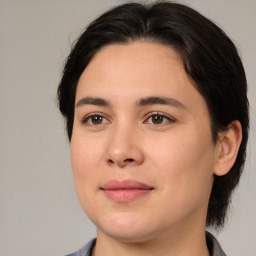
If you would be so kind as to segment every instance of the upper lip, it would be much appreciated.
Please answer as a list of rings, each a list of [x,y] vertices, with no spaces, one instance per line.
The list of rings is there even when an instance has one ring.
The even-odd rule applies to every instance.
[[[152,190],[153,188],[153,187],[137,181],[131,180],[111,180],[107,182],[100,188],[103,190],[127,190],[135,189]]]

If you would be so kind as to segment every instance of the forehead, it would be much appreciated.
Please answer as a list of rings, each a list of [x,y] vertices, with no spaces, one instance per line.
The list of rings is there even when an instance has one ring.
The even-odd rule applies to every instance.
[[[131,101],[136,101],[140,98],[155,96],[175,98],[189,107],[197,103],[199,103],[205,106],[204,100],[192,84],[184,69],[183,64],[178,52],[171,47],[157,43],[139,42],[125,45],[119,44],[115,44],[104,47],[94,56],[80,77],[78,84],[76,98],[76,103],[82,97],[101,97],[113,102],[123,104],[127,98]]]
[[[168,83],[174,80],[181,83],[184,79],[188,79],[183,68],[183,64],[177,52],[173,48],[159,44],[142,42],[137,42],[127,45],[115,44],[106,46],[96,53],[85,69],[80,78],[78,85],[78,91],[81,85],[91,90],[108,87],[108,89],[115,84],[118,90],[117,86],[123,89],[127,86],[130,88],[136,87],[137,90],[146,83],[149,88],[151,84],[156,88],[159,84],[164,82]]]

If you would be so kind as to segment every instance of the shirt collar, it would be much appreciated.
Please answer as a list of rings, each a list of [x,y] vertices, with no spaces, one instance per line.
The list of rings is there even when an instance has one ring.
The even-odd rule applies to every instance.
[[[222,249],[216,238],[209,232],[207,230],[206,235],[207,245],[209,249],[210,253],[211,256],[226,256],[226,255]],[[74,253],[67,255],[68,256],[91,256],[93,249],[96,243],[96,238],[89,242],[82,248],[78,251]]]
[[[214,256],[226,256],[226,255],[222,249],[219,243],[215,237],[209,232],[207,230],[206,234],[206,238],[208,247],[211,254],[209,255]]]

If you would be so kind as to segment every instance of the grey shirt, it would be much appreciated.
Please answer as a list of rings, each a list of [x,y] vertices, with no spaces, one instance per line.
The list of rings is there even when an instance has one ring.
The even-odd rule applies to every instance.
[[[207,232],[206,233],[207,245],[209,249],[211,256],[226,256],[217,240],[211,233]],[[67,256],[91,256],[92,252],[93,249],[96,243],[96,238],[86,244],[84,247],[77,251],[73,253],[66,255]]]

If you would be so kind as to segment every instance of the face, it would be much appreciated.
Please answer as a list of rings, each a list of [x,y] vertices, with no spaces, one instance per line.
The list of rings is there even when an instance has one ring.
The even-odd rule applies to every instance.
[[[144,241],[165,235],[176,230],[182,230],[200,226],[204,228],[208,202],[213,180],[213,171],[215,163],[216,147],[212,141],[209,115],[205,101],[192,85],[185,72],[180,58],[177,52],[170,47],[158,44],[141,42],[136,42],[129,45],[109,45],[100,50],[94,57],[81,75],[77,89],[74,122],[71,143],[71,155],[73,172],[78,198],[84,210],[97,227],[98,232],[113,238],[125,241]]]

